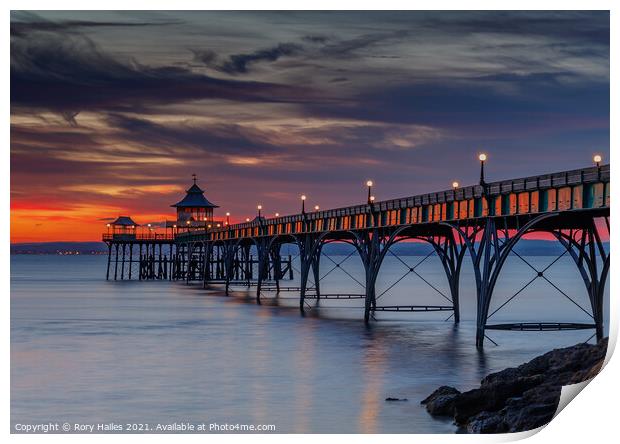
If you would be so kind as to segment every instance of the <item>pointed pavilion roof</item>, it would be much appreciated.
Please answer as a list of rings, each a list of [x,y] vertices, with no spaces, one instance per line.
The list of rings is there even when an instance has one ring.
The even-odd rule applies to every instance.
[[[131,218],[130,216],[119,216],[115,221],[111,222],[111,225],[120,226],[139,226],[139,224],[135,223]]]
[[[175,207],[199,207],[214,208],[218,208],[218,206],[212,203],[204,197],[204,191],[196,183],[196,176],[194,173],[193,178],[194,183],[186,192],[186,196],[180,201],[170,206]]]

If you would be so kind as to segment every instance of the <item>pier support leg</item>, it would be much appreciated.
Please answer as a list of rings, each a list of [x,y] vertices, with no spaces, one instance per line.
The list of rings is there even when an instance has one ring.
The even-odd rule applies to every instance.
[[[316,252],[313,257],[311,262],[311,266],[313,274],[314,285],[315,285],[316,298],[317,304],[320,300],[320,260],[322,248],[322,244],[318,244],[316,250]]]
[[[578,269],[586,288],[594,322],[597,342],[603,338],[604,332],[604,297],[605,287],[609,272],[610,262],[610,253],[606,252],[598,228],[593,218],[584,228],[576,230],[559,230],[553,233],[573,259]],[[609,219],[605,218],[606,223],[609,229]]]
[[[267,244],[267,241],[263,239],[259,239],[256,243],[257,253],[257,279],[256,300],[257,304],[261,305],[261,298],[262,282],[267,278],[269,269],[269,248]]]
[[[460,272],[464,256],[467,249],[464,243],[458,243],[455,238],[452,230],[450,234],[438,239],[432,237],[427,240],[433,247],[439,258],[445,271],[449,286],[453,308],[454,323],[460,323],[459,287],[460,283]]]
[[[315,235],[310,234],[306,234],[296,240],[299,248],[300,268],[300,300],[299,304],[301,314],[305,314],[305,297],[307,289],[307,284],[310,271],[312,264],[316,259],[317,249],[320,253],[319,247],[320,249],[321,238]]]
[[[132,278],[133,257],[133,244],[130,244],[129,247],[129,270],[128,277],[130,281]]]
[[[557,215],[556,213],[545,213],[532,218],[510,236],[508,229],[503,230],[504,238],[500,239],[499,230],[493,217],[488,217],[473,227],[465,228],[454,225],[453,227],[460,235],[470,253],[473,263],[477,294],[476,339],[476,347],[483,348],[490,304],[495,286],[503,265],[517,242],[527,233],[533,230],[539,222]],[[480,232],[483,232],[478,242],[477,237]]]
[[[118,269],[119,247],[119,243],[115,244],[115,265],[114,280],[117,280]]]
[[[109,280],[110,269],[110,265],[112,249],[112,243],[109,243],[108,246],[108,254],[107,263],[106,280]]]

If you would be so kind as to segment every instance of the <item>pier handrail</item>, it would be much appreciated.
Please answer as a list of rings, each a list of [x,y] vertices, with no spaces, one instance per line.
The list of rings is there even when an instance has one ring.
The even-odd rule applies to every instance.
[[[138,233],[134,234],[124,233],[105,233],[101,236],[103,241],[120,240],[135,240],[139,241],[144,240],[160,240],[164,241],[167,240],[174,241],[175,237],[173,234],[167,233]]]
[[[345,207],[301,213],[234,224],[208,230],[213,233],[277,224],[301,222],[307,222],[319,219],[362,214],[414,207],[431,204],[459,201],[482,197],[485,192],[482,186],[477,184],[436,192],[380,201],[369,204],[362,204]],[[491,197],[516,192],[542,190],[552,188],[598,182],[610,182],[610,164],[560,172],[486,183],[486,196]],[[178,233],[179,237],[190,236],[197,233]]]

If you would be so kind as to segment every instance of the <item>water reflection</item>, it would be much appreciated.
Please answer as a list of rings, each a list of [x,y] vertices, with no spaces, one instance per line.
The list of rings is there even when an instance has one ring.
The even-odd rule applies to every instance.
[[[297,294],[283,292],[278,299],[269,293],[260,307],[255,304],[255,291],[240,288],[228,298],[219,290],[166,282],[130,282],[114,283],[101,281],[106,258],[34,257],[12,257],[11,308],[11,422],[75,421],[87,423],[113,421],[166,421],[175,420],[277,424],[278,432],[351,432],[430,433],[455,431],[449,421],[434,421],[418,403],[439,385],[452,385],[464,391],[477,385],[485,374],[519,364],[553,348],[584,341],[590,332],[492,332],[499,346],[488,345],[482,353],[475,348],[474,298],[471,289],[462,288],[462,321],[458,326],[441,316],[398,314],[381,316],[366,329],[358,301],[321,301],[321,308],[309,310],[305,319],[299,316]],[[389,304],[435,297],[422,286],[411,284],[401,293],[391,295]],[[541,294],[514,308],[517,315],[540,315]],[[565,285],[583,290],[579,276],[571,274]],[[410,399],[407,403],[385,403],[387,396]],[[557,317],[569,317],[571,312],[555,311]],[[346,289],[347,282],[336,283]]]

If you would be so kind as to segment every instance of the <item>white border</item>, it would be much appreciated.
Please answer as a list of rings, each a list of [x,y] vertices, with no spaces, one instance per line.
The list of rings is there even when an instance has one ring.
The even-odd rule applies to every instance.
[[[618,435],[617,424],[620,420],[616,409],[620,392],[618,380],[620,365],[617,358],[609,361],[603,372],[588,385],[575,402],[571,402],[552,422],[537,433],[526,432],[521,434],[505,435],[396,435],[385,436],[369,435],[207,435],[9,435],[11,441],[28,443],[41,439],[51,442],[106,442],[146,441],[154,443],[184,440],[196,442],[212,441],[225,442],[251,441],[261,443],[288,443],[293,439],[298,442],[310,442],[316,439],[332,441],[350,439],[363,443],[388,439],[395,443],[411,443],[412,439],[423,443],[465,442],[476,443],[513,441],[531,436],[528,442],[544,444],[551,442],[574,443],[608,442]],[[2,52],[6,61],[10,61],[9,10],[45,10],[50,8],[68,10],[95,10],[100,9],[123,10],[195,10],[272,9],[322,10],[345,9],[372,10],[380,9],[459,10],[463,8],[481,10],[611,10],[611,122],[618,122],[617,77],[614,61],[618,59],[618,32],[620,8],[617,1],[529,0],[499,2],[490,0],[448,1],[437,2],[423,1],[412,2],[388,0],[377,2],[347,0],[335,1],[317,0],[305,3],[266,0],[258,2],[235,0],[190,1],[182,0],[170,1],[154,0],[148,1],[110,0],[103,2],[53,1],[26,0],[22,1],[9,1],[3,28]],[[2,350],[5,357],[3,369],[5,402],[1,405],[6,435],[10,429],[10,336],[9,321],[10,317],[9,280],[10,267],[9,254],[10,230],[4,230],[5,254],[0,257],[3,275],[3,306],[5,339],[2,343]],[[1,197],[6,217],[9,221],[10,157],[9,153],[10,139],[10,103],[9,68],[2,69],[3,85],[3,108],[6,123],[3,129],[5,143],[4,162],[0,165],[3,191]],[[618,304],[614,297],[616,288],[615,280],[610,279],[610,349],[614,348],[618,333]],[[612,123],[611,128],[611,162],[615,157],[617,131]],[[613,230],[611,242],[616,246],[618,238],[617,230]],[[618,215],[615,206],[612,210],[612,219],[616,220]]]

